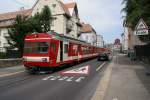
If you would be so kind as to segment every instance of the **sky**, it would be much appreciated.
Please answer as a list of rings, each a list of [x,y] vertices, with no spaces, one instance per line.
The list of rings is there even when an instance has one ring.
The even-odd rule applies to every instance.
[[[122,20],[123,13],[121,13],[121,9],[123,8],[122,1],[123,0],[62,0],[65,2],[70,2],[74,1],[77,2],[79,13],[80,19],[82,22],[91,24],[96,31],[98,33],[96,34],[100,34],[104,37],[104,41],[107,43],[113,43],[116,38],[120,38],[121,40],[121,35],[123,32],[123,26],[122,28],[123,18]],[[33,6],[36,1],[37,0],[1,0],[0,3],[0,13],[11,12],[11,11],[15,11],[20,9],[20,7],[30,8]]]

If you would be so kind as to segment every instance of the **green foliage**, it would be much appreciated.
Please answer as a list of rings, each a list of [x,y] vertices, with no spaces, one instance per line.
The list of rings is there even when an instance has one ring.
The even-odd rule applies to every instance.
[[[48,6],[44,6],[44,7],[41,13],[41,23],[43,30],[43,32],[47,32],[51,30],[51,26],[50,28],[52,19],[51,15],[51,12]]]
[[[9,50],[10,48],[13,49],[17,48],[19,50],[18,53],[19,51],[22,55],[24,44],[24,39],[26,34],[31,31],[30,25],[29,24],[27,20],[24,16],[18,15],[16,18],[15,22],[14,23],[13,28],[12,28],[8,30],[9,38],[6,37],[7,40],[9,45],[10,45]]]
[[[126,21],[127,25],[131,25],[129,26],[134,30],[137,23],[140,19],[141,18],[143,18],[145,22],[146,22],[149,27],[150,27],[150,10],[149,12],[150,8],[150,0],[125,0],[122,2],[126,5],[125,6],[122,10],[123,11],[126,13]],[[148,36],[139,36],[141,40],[146,41],[150,41],[150,35]]]
[[[6,53],[2,52],[0,52],[0,59],[4,59],[7,58]]]
[[[38,13],[33,16],[29,18],[28,18],[22,15],[18,15],[15,20],[15,22],[13,24],[13,28],[10,28],[8,31],[9,37],[6,37],[7,40],[9,45],[11,46],[6,48],[8,49],[15,49],[17,48],[21,58],[21,55],[22,57],[24,44],[24,39],[26,35],[26,34],[36,32],[46,32],[50,31],[50,27],[51,21],[52,19],[50,10],[48,6],[46,6],[42,9],[44,10],[40,13]]]

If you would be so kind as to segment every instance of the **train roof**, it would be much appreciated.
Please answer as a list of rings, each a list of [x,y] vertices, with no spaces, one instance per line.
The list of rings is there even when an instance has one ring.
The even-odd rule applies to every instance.
[[[59,34],[55,32],[48,32],[46,33],[35,33],[29,34],[26,36],[26,40],[32,38],[36,38],[36,34],[38,36],[37,38],[38,40],[38,37],[46,38],[52,39],[51,38],[64,41],[69,41],[74,42],[80,44],[89,45],[90,46],[97,47],[92,45],[91,44],[81,40],[70,37],[60,34]]]

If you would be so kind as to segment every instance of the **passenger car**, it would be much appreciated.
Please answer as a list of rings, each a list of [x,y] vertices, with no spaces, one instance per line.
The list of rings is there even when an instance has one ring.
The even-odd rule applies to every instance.
[[[105,61],[103,60],[108,61],[109,59],[109,55],[107,53],[103,53],[99,55],[97,59],[99,61]]]

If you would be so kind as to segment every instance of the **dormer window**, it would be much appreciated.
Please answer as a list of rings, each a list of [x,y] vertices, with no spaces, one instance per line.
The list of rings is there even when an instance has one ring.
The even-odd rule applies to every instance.
[[[56,4],[52,4],[52,7],[55,8],[56,6]]]

